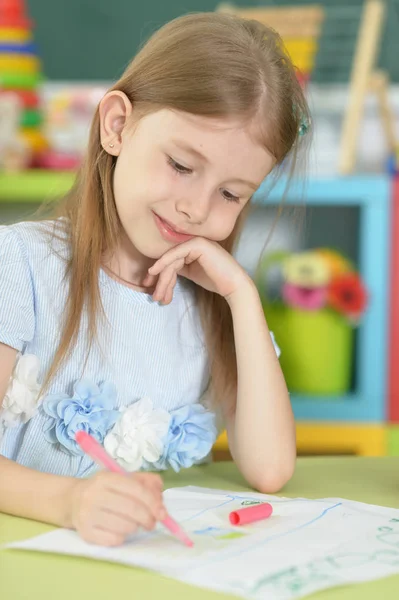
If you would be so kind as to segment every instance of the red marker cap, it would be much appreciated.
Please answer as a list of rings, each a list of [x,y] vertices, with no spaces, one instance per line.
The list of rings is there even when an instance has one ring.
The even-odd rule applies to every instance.
[[[230,513],[229,518],[231,524],[236,525],[244,525],[250,523],[270,517],[273,511],[272,506],[268,503],[263,503],[256,505],[247,507]]]

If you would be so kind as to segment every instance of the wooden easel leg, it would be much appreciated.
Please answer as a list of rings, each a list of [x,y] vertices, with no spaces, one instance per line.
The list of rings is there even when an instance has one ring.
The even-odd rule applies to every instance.
[[[379,107],[380,114],[383,126],[388,148],[390,154],[395,154],[398,144],[395,137],[395,119],[389,103],[388,92],[388,79],[387,74],[383,71],[377,71],[372,75],[370,83],[370,88],[376,95]]]
[[[383,21],[385,13],[385,0],[366,0],[360,27],[349,88],[349,97],[348,106],[344,118],[339,163],[338,168],[340,173],[344,175],[350,174],[354,170],[356,159],[356,147],[361,120],[363,115],[364,101],[369,85],[370,79],[374,66],[380,40]]]

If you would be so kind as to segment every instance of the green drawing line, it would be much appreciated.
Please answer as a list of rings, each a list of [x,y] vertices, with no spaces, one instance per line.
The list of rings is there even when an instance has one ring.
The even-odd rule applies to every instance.
[[[238,532],[230,532],[232,533],[225,534],[217,537],[217,539],[222,540],[229,540],[238,538],[245,537],[246,534]]]
[[[399,565],[399,552],[384,549],[367,554],[361,554],[357,552],[351,552],[329,556],[302,566],[286,569],[276,574],[266,576],[258,581],[250,590],[246,586],[244,591],[254,594],[266,586],[276,586],[277,592],[282,590],[292,593],[311,591],[310,586],[313,590],[316,583],[320,583],[325,587],[333,586],[343,581],[339,571],[364,565],[376,563],[392,566]],[[256,547],[261,548],[277,539],[285,537],[299,530],[306,528],[325,516],[330,511],[343,505],[339,502],[326,508],[316,517],[292,529],[280,534],[268,536],[261,541],[257,542]],[[239,500],[242,506],[256,505],[262,502],[240,496],[228,495],[225,501],[214,507],[205,509],[185,520],[191,521],[211,510],[219,509],[235,500]],[[395,532],[391,527],[380,527],[376,533],[376,541],[399,548],[399,532]],[[245,551],[232,551],[215,561],[222,562],[229,559],[238,554],[242,555]],[[244,534],[238,533],[228,533],[217,537],[217,539],[231,540]],[[309,501],[305,499],[282,499],[276,502],[287,504],[292,502]],[[209,560],[205,559],[188,571],[192,571],[209,564]],[[238,588],[244,589],[240,582],[236,582]],[[387,536],[395,536],[394,541],[390,538],[388,542]],[[390,519],[390,523],[399,521],[399,519]],[[214,556],[211,562],[215,562]]]
[[[296,593],[305,592],[307,588],[318,582],[323,583],[323,586],[329,584],[339,583],[342,579],[338,573],[343,570],[361,566],[363,567],[377,562],[377,563],[390,566],[399,566],[399,551],[383,549],[375,551],[371,553],[348,552],[344,554],[336,554],[314,562],[310,562],[302,566],[289,568],[272,575],[260,579],[249,592],[253,595],[266,586],[273,586],[279,590],[283,587],[286,592]],[[382,535],[376,534],[376,540],[399,548],[399,532],[395,532],[392,528],[383,526],[376,530],[384,533]],[[384,539],[388,536],[394,536],[398,541],[391,542]]]
[[[273,535],[268,534],[262,539],[258,541],[254,545],[249,548],[243,549],[235,549],[231,552],[227,552],[219,557],[213,557],[212,564],[225,561],[237,556],[241,557],[248,552],[252,551],[256,548],[263,549],[264,546],[274,541],[288,536],[312,525],[324,517],[328,513],[333,510],[342,506],[342,502],[340,502],[323,509],[319,515],[301,524],[281,533]],[[194,571],[207,565],[209,561],[205,559],[189,569],[190,571]]]

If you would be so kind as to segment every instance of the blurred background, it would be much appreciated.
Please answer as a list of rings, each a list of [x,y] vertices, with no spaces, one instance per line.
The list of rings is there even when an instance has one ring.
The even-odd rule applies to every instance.
[[[92,114],[106,89],[117,79],[141,44],[160,26],[178,15],[200,11],[228,11],[265,22],[280,32],[308,97],[312,115],[312,142],[308,160],[287,192],[285,177],[273,187],[266,181],[254,197],[254,209],[237,248],[237,258],[258,284],[267,320],[281,348],[281,359],[297,421],[298,454],[346,454],[371,455],[399,454],[399,164],[399,0],[326,0],[313,4],[293,0],[269,1],[245,0],[225,4],[209,0],[112,0],[0,0],[0,224],[31,218],[42,202],[57,199],[69,189],[83,156]],[[229,458],[224,435],[215,446],[216,458]]]

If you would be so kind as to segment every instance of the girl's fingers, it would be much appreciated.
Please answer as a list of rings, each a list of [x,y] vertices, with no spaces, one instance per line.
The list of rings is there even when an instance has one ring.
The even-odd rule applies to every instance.
[[[184,257],[179,257],[172,254],[173,251],[170,251],[158,260],[147,272],[152,276],[160,275],[164,270],[170,266],[178,259],[183,259],[184,264]]]
[[[160,302],[163,300],[166,290],[169,286],[170,282],[172,279],[175,272],[173,267],[169,266],[160,274],[155,290],[153,294],[153,300]]]
[[[135,512],[137,506],[141,502],[138,500],[135,501],[121,494],[116,494],[115,492],[107,490],[102,497],[101,500],[100,510],[113,513],[123,519],[124,521],[129,522],[133,525],[137,524]]]
[[[193,240],[177,246],[162,256],[148,271],[152,275],[156,275],[161,273],[165,269],[176,261],[181,261],[182,265],[191,263],[199,258],[202,253],[201,238],[194,238]],[[197,247],[193,247],[194,241]]]
[[[150,275],[148,272],[142,283],[143,283],[143,286],[147,287],[151,287],[155,285],[156,281],[156,276]]]
[[[160,490],[156,490],[145,486],[139,481],[136,480],[134,476],[130,478],[123,475],[119,477],[109,478],[107,487],[110,492],[125,496],[131,503],[131,505],[135,505],[139,500],[150,512],[156,519],[160,518],[159,515],[163,509],[163,498]],[[110,475],[115,475],[115,473],[111,473]]]
[[[177,280],[177,273],[174,273],[174,275],[171,280],[167,289],[166,289],[163,301],[164,304],[169,304],[172,302],[173,298],[173,293]]]
[[[100,528],[113,534],[120,536],[124,539],[129,535],[137,531],[139,525],[143,525],[138,520],[141,516],[149,529],[151,524],[155,526],[155,521],[153,518],[146,520],[141,513],[137,511],[136,507],[132,507],[132,515],[134,520],[124,518],[122,515],[118,514],[107,508],[101,508],[93,521],[94,528]],[[138,514],[138,518],[136,520],[136,514]]]
[[[152,530],[156,524],[156,519],[147,507],[138,500],[131,503],[130,514],[127,518],[119,512],[119,498],[111,505],[106,507],[102,506],[99,511],[100,519],[96,519],[96,525],[100,525],[105,529],[126,536],[136,531],[139,526],[147,530]]]
[[[158,519],[161,520],[165,519],[167,515],[167,512],[163,504],[163,497],[162,495],[164,487],[164,484],[161,476],[155,473],[136,473],[135,475],[137,480],[145,487],[149,489],[157,495],[161,493],[162,505],[160,511],[158,511],[157,516]]]
[[[167,290],[170,286],[172,281],[174,280],[173,287],[176,282],[176,273],[184,266],[184,261],[180,259],[176,261],[164,269],[159,276],[157,284],[153,295],[153,299],[157,301],[163,301],[165,294]]]
[[[103,529],[103,528],[99,526],[93,528],[87,532],[81,532],[81,537],[88,543],[106,547],[114,547],[122,545],[124,542],[124,537],[121,535]]]
[[[157,491],[163,491],[163,481],[160,475],[153,473],[141,473],[139,472],[135,474],[135,478],[143,485]]]

